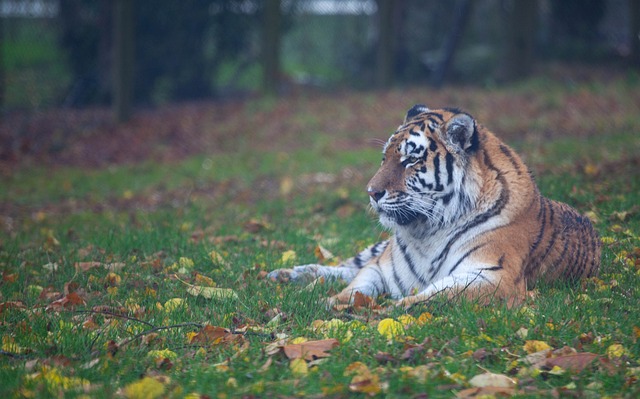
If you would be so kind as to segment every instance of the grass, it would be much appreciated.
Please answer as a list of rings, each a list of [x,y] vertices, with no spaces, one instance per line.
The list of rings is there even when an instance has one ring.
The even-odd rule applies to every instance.
[[[0,335],[3,341],[0,362],[0,392],[12,396],[35,397],[85,396],[172,397],[200,394],[210,397],[309,397],[377,394],[391,397],[450,396],[469,387],[471,377],[488,371],[517,379],[519,397],[562,395],[596,397],[635,397],[639,392],[640,323],[638,319],[640,246],[640,182],[637,176],[639,140],[633,131],[620,131],[576,141],[569,136],[542,140],[528,137],[512,142],[533,169],[543,194],[569,203],[598,220],[596,225],[605,243],[601,276],[574,286],[541,286],[522,308],[509,309],[498,303],[488,308],[469,302],[447,303],[440,299],[408,312],[415,320],[408,323],[401,308],[380,313],[366,309],[330,313],[319,300],[342,285],[328,282],[307,291],[298,286],[276,284],[263,279],[266,271],[292,264],[318,262],[314,249],[320,245],[342,259],[382,237],[375,217],[367,213],[365,185],[380,161],[377,150],[339,150],[315,139],[313,146],[284,153],[249,148],[240,153],[192,157],[169,165],[150,162],[91,170],[67,167],[19,169],[2,180],[3,229],[0,235]],[[540,341],[557,350],[567,346],[581,353],[594,353],[598,358],[581,371],[538,369],[525,362],[527,341]],[[330,357],[299,364],[269,344],[280,341],[284,344],[301,337],[313,340],[336,338],[341,344],[329,351]],[[189,294],[187,284],[233,289],[238,298],[209,298]],[[380,321],[387,318],[405,321],[404,333],[390,339],[377,331]],[[244,333],[206,337],[203,325],[217,326]],[[334,328],[318,327],[318,320],[331,321]],[[299,115],[300,120],[314,121],[314,116]]]

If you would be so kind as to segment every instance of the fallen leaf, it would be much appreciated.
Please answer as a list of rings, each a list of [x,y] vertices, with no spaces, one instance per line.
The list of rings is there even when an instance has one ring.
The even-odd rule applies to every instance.
[[[547,343],[543,341],[533,340],[527,340],[524,345],[523,348],[528,354],[532,354],[538,352],[551,348]]]
[[[181,298],[172,298],[168,300],[167,300],[163,306],[163,309],[167,312],[171,312],[178,309],[183,307],[183,306],[187,307],[183,299]]]
[[[286,251],[282,254],[281,261],[283,264],[295,261],[296,257],[296,252],[292,250],[287,250],[289,251]]]
[[[389,340],[390,340],[397,336],[404,334],[404,330],[403,325],[399,322],[390,318],[382,319],[378,324],[377,329],[379,333]]]
[[[161,382],[154,378],[149,377],[145,377],[124,387],[124,395],[129,399],[153,399],[161,397],[165,394],[165,385]]]
[[[314,250],[314,254],[319,262],[323,263],[328,260],[333,258],[334,256],[332,253],[322,246],[321,245],[317,245]]]
[[[303,376],[308,374],[308,366],[306,362],[303,358],[296,358],[292,360],[290,364],[290,368],[292,372],[295,376]]]
[[[324,339],[326,340],[309,341],[298,344],[292,344],[284,345],[283,349],[286,356],[290,359],[302,358],[309,361],[330,356],[330,354],[326,352],[339,345],[339,341],[335,339]]]
[[[71,292],[62,298],[52,302],[47,306],[46,310],[59,310],[62,308],[71,308],[77,305],[83,305],[87,303],[75,292]]]
[[[607,356],[609,359],[613,359],[621,357],[626,353],[626,349],[620,344],[612,344],[607,348],[606,352]]]
[[[241,341],[244,339],[242,335],[232,333],[228,330],[221,327],[206,325],[196,334],[191,336],[189,342],[192,344],[200,344],[207,345],[205,344],[215,345],[228,342]]]
[[[88,261],[86,262],[76,262],[74,265],[75,269],[81,271],[87,271],[93,268],[99,267],[102,266],[102,262],[92,261]]]
[[[368,308],[370,309],[376,307],[380,308],[376,303],[375,299],[360,292],[356,291],[354,295],[353,306],[354,309]]]
[[[517,385],[517,381],[503,374],[497,374],[488,372],[486,373],[480,374],[473,377],[469,380],[469,384],[475,387],[489,387],[512,388]]]
[[[579,373],[596,359],[598,355],[591,353],[586,352],[582,353],[577,353],[572,355],[560,356],[547,359],[545,365],[551,369],[557,366],[561,368],[572,372]]]
[[[349,385],[349,389],[354,392],[359,392],[367,394],[370,396],[374,396],[382,392],[383,388],[378,375],[372,373],[367,369],[367,373],[358,374],[353,377]]]
[[[57,271],[59,267],[57,262],[51,262],[41,266],[45,269],[52,272],[55,271]]]
[[[187,289],[187,293],[194,296],[201,296],[207,299],[238,299],[238,296],[234,290],[227,288],[208,287],[191,285]]]

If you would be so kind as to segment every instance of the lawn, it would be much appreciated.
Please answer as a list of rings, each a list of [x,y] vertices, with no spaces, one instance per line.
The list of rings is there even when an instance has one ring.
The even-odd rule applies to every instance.
[[[248,99],[230,106],[222,104],[188,105],[167,110],[145,111],[125,127],[87,129],[82,115],[76,115],[54,152],[44,137],[40,156],[35,150],[2,167],[0,198],[0,337],[0,392],[11,397],[347,397],[354,396],[443,397],[482,395],[532,397],[637,397],[640,393],[640,290],[640,116],[640,86],[636,75],[621,74],[606,78],[537,77],[512,87],[456,87],[434,92],[427,88],[395,89],[385,92],[292,94],[278,100]],[[532,170],[544,195],[571,204],[594,220],[603,243],[601,275],[572,286],[557,285],[537,288],[522,306],[510,309],[500,303],[488,307],[460,300],[448,304],[443,298],[408,310],[390,309],[386,298],[339,311],[326,309],[319,299],[340,289],[341,282],[324,282],[308,287],[274,283],[264,278],[267,272],[279,267],[323,261],[334,264],[386,235],[368,209],[365,186],[380,162],[379,139],[385,139],[401,121],[403,112],[416,102],[464,108],[520,152]],[[201,117],[195,122],[162,119],[183,115]],[[97,148],[107,134],[117,142]],[[98,162],[89,162],[92,147]],[[477,388],[483,383],[502,388]]]

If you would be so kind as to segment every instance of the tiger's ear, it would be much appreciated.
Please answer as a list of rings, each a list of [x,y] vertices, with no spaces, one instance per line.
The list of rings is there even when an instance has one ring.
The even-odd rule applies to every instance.
[[[405,124],[413,119],[418,115],[422,113],[427,112],[429,111],[428,107],[422,104],[416,104],[409,110],[408,111],[406,115],[404,120],[404,124]]]
[[[478,137],[475,120],[469,115],[465,113],[459,113],[446,122],[445,136],[448,142],[452,147],[460,152],[471,153],[477,149],[478,143]]]

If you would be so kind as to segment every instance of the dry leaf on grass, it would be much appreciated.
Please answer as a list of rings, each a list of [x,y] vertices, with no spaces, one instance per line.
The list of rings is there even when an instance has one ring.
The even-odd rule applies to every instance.
[[[486,373],[480,374],[473,377],[469,380],[469,384],[475,387],[490,387],[511,388],[515,387],[518,383],[514,379],[502,374],[497,374],[488,372]]]
[[[327,352],[340,344],[337,339],[325,339],[325,340],[309,341],[297,344],[288,344],[283,346],[283,350],[286,356],[290,359],[303,358],[308,361],[331,356]]]

